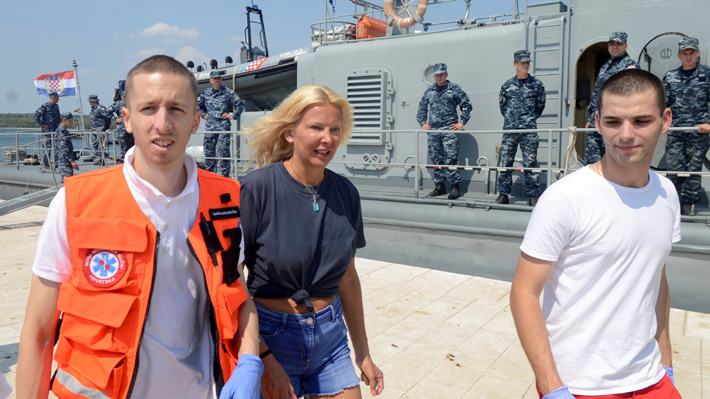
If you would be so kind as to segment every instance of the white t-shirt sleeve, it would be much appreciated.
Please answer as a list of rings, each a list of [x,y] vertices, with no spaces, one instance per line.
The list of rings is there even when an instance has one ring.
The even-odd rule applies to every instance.
[[[65,189],[61,187],[49,205],[47,217],[40,231],[36,253],[32,268],[34,274],[44,279],[59,283],[68,282],[71,276],[72,270],[70,250],[68,245],[67,232],[65,198]]]
[[[243,231],[241,226],[241,222],[239,222],[238,226],[240,230],[241,235],[240,246],[240,252],[238,260],[238,264],[240,264],[244,263],[245,258],[244,251],[244,236]]]
[[[567,197],[558,192],[550,187],[543,195],[533,211],[524,236],[521,251],[530,256],[542,260],[555,262],[568,244],[574,227],[575,219]]]
[[[672,243],[678,243],[681,239],[681,223],[680,206],[679,199],[677,195],[675,195],[672,202],[675,216],[674,219],[674,226],[672,238]]]

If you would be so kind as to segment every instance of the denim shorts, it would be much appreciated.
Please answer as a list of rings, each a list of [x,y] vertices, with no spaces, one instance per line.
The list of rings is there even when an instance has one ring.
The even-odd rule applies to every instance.
[[[353,366],[348,345],[347,329],[343,319],[340,299],[337,295],[335,299],[327,308],[315,313],[301,314],[290,314],[273,311],[256,304],[259,320],[259,327],[261,338],[272,351],[275,358],[283,368],[289,377],[295,393],[299,397],[335,395],[347,388],[358,386],[359,380]]]

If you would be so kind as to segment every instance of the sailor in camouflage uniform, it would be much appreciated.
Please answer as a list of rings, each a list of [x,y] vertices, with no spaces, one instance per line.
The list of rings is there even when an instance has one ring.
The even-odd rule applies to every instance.
[[[501,113],[504,117],[504,130],[525,129],[537,129],[537,120],[545,109],[546,97],[545,89],[542,82],[528,73],[530,65],[530,52],[526,50],[519,50],[514,53],[514,67],[516,71],[516,75],[505,82],[500,89],[499,104]],[[537,151],[539,143],[539,137],[537,132],[520,134],[504,132],[500,152],[501,166],[512,167],[519,144],[523,155],[523,167],[528,168],[536,167],[537,161]],[[540,186],[538,173],[525,170],[524,175],[526,193],[529,197],[529,205],[535,206],[540,195]],[[509,204],[509,196],[512,190],[512,172],[506,171],[500,173],[497,182],[497,187],[500,194],[494,203]]]
[[[667,72],[663,79],[666,96],[667,106],[671,108],[673,118],[672,127],[684,127],[699,126],[699,132],[684,131],[680,132],[669,132],[666,144],[666,161],[669,170],[697,172],[701,171],[704,159],[710,145],[710,114],[709,110],[710,100],[710,70],[708,66],[699,64],[700,51],[698,38],[686,37],[680,40],[678,56],[682,63],[681,67]],[[689,215],[692,211],[693,204],[700,202],[701,177],[696,175],[689,177],[680,177],[676,175],[668,175],[675,186],[680,198],[682,215]]]
[[[43,165],[47,168],[49,168],[49,161],[52,156],[52,152],[53,142],[52,135],[56,130],[60,122],[60,112],[58,104],[59,97],[56,92],[50,92],[49,97],[49,101],[38,108],[34,114],[34,118],[41,128],[41,149]]]
[[[630,58],[626,52],[628,46],[627,41],[627,34],[624,32],[614,32],[610,34],[608,45],[608,49],[610,57],[601,68],[595,81],[594,88],[588,109],[588,121],[585,127],[590,128],[595,128],[595,114],[598,109],[598,93],[601,86],[609,77],[622,70],[632,67],[636,67],[636,61]],[[585,164],[592,164],[600,160],[605,153],[605,149],[602,137],[598,132],[588,132],[586,141]]]
[[[124,96],[125,90],[125,80],[119,80],[119,88],[115,89],[114,103],[106,109],[111,119],[116,121],[116,131],[115,136],[119,146],[117,162],[122,163],[126,152],[134,145],[134,138],[132,134],[127,132],[123,120],[123,116],[121,111],[125,106]]]
[[[97,95],[91,94],[88,99],[91,106],[91,111],[89,116],[90,120],[90,129],[95,132],[104,132],[109,129],[111,123],[111,119],[105,106],[99,104],[99,99]],[[102,153],[99,137],[104,137],[92,132],[91,136],[92,144],[94,149],[95,165],[103,165],[104,161],[102,157],[106,157],[108,154],[104,152]]]
[[[230,177],[231,165],[230,157],[231,133],[231,120],[238,118],[244,109],[244,103],[233,90],[220,85],[222,80],[218,71],[214,70],[210,73],[210,82],[213,86],[206,89],[198,98],[198,107],[202,112],[202,116],[206,121],[205,126],[207,131],[224,131],[228,133],[206,133],[203,142],[205,161],[205,169],[210,172],[217,173],[215,156],[216,152],[220,158],[226,158],[219,161],[219,174],[226,177]],[[233,109],[232,113],[228,112]]]
[[[67,130],[72,126],[73,117],[71,113],[64,113],[61,118],[61,122],[55,133],[55,140],[56,156],[58,168],[61,174],[62,183],[65,177],[73,176],[74,170],[79,170],[79,167],[77,163],[70,132]]]
[[[449,82],[446,63],[436,63],[433,72],[436,84],[427,88],[419,104],[416,120],[424,130],[461,130],[471,117],[472,113],[472,106],[468,96],[459,85]],[[458,164],[459,136],[455,133],[427,133],[428,155],[434,165],[454,165]],[[459,184],[461,180],[459,171],[446,169],[449,182],[452,188],[448,198],[455,199],[460,197]],[[445,180],[445,170],[436,168],[434,174],[435,189],[428,196],[438,196],[446,193]],[[461,111],[460,121],[456,110],[458,106]]]

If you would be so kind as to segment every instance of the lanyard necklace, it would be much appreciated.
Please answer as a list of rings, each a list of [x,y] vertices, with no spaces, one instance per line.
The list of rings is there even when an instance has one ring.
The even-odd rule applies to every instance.
[[[324,179],[320,181],[316,187],[315,186],[315,191],[312,191],[310,187],[301,181],[301,180],[297,175],[292,166],[291,170],[292,168],[293,175],[299,183],[303,184],[304,186],[312,197],[313,201],[313,205],[312,203],[314,213],[315,212],[318,212],[320,208],[319,209],[319,205],[317,202],[317,195],[319,188],[322,183]]]

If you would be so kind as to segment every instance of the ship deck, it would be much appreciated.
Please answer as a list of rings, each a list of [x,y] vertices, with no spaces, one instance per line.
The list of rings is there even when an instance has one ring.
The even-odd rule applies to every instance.
[[[362,284],[366,323],[372,357],[385,374],[385,389],[381,398],[483,398],[487,399],[536,398],[533,374],[516,335],[508,300],[511,283],[425,268],[359,258],[356,262]],[[4,260],[0,265],[0,307],[4,316],[0,319],[0,369],[14,388],[20,331],[22,327],[37,237],[47,211],[45,207],[33,206],[0,217],[0,241],[4,242]],[[684,399],[710,399],[710,314],[671,309],[670,327],[676,382]],[[372,397],[364,384],[362,398]]]

